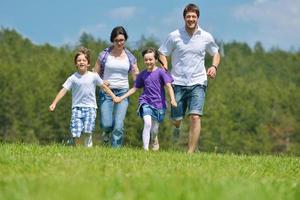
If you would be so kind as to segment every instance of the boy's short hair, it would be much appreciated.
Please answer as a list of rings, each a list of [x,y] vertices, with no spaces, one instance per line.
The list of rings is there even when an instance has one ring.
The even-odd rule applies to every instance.
[[[198,19],[200,15],[200,10],[198,6],[194,4],[191,3],[187,5],[184,9],[183,14],[184,19],[185,17],[188,12],[195,12],[195,14],[196,12]]]
[[[80,48],[76,54],[75,53],[74,62],[76,66],[78,56],[82,54],[84,55],[88,62],[88,64],[90,64],[90,60],[91,60],[90,56],[90,52],[89,49],[88,49],[84,47],[80,47]]]

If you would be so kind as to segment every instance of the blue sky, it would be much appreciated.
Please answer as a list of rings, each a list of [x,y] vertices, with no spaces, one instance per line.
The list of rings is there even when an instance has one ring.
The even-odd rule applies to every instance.
[[[200,0],[196,1],[176,0],[153,0],[149,1],[137,0],[87,0],[83,1],[75,0],[0,0],[0,26],[6,28],[14,28],[25,37],[37,44],[49,43],[52,45],[59,46],[65,44],[75,44],[83,32],[91,33],[96,39],[109,40],[110,33],[112,28],[118,25],[123,25],[126,29],[129,35],[128,43],[133,44],[140,39],[142,35],[156,38],[160,43],[164,40],[168,33],[183,25],[182,11],[185,5],[189,3],[195,3],[200,6],[200,26],[204,29],[212,33],[216,40],[227,42],[235,41],[246,42],[251,46],[257,41],[260,41],[266,49],[273,47],[278,47],[285,50],[290,50],[292,47],[297,50],[300,49],[300,0]]]

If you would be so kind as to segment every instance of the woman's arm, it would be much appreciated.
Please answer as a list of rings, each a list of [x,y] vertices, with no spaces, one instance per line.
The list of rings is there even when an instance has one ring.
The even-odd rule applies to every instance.
[[[98,73],[99,74],[101,69],[101,65],[99,61],[99,60],[98,58],[93,69],[93,71]]]
[[[137,75],[139,74],[139,70],[136,62],[133,66],[132,70],[131,71],[132,78],[135,82]]]

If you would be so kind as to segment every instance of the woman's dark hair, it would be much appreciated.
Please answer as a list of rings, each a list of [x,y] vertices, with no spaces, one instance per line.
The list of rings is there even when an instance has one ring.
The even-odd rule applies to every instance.
[[[191,3],[187,5],[184,9],[183,13],[183,17],[185,17],[188,12],[194,12],[196,13],[198,18],[199,18],[200,14],[200,10],[198,6],[194,4]]]
[[[124,35],[125,39],[125,42],[128,38],[128,36],[126,30],[125,31],[124,27],[120,26],[118,26],[114,28],[111,33],[110,40],[112,43],[116,37],[121,34]]]
[[[154,58],[157,60],[163,65],[162,61],[159,59],[159,53],[155,48],[151,47],[148,48],[142,51],[142,55],[144,58],[144,55],[150,53],[154,53]]]
[[[76,54],[75,53],[74,62],[76,66],[78,56],[82,54],[84,55],[88,62],[89,65],[90,63],[90,58],[91,60],[90,56],[90,52],[89,49],[88,49],[84,47],[80,47],[80,48]]]

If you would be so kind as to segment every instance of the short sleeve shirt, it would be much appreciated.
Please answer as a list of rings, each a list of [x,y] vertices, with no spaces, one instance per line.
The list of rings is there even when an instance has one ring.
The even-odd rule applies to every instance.
[[[211,34],[198,27],[195,33],[191,37],[184,28],[178,29],[170,33],[167,38],[165,42],[160,46],[159,50],[163,55],[167,56],[171,55],[172,67],[171,74],[174,79],[173,84],[178,85],[186,86],[190,86],[198,84],[207,85],[207,77],[204,60],[205,60],[206,51],[212,56],[217,53],[219,48],[215,42]]]
[[[71,91],[72,93],[72,108],[77,107],[90,107],[97,108],[96,99],[96,93],[95,95],[96,86],[101,86],[103,83],[103,81],[97,73],[89,72],[89,70],[86,74],[82,75],[81,74],[77,72],[72,75],[67,79],[63,85],[64,88]]]
[[[151,72],[146,70],[142,71],[137,77],[134,87],[139,88],[143,88],[143,91],[140,97],[139,96],[139,101],[140,105],[145,103],[150,105],[158,109],[166,108],[166,99],[164,90],[164,86],[168,83],[171,83],[173,80],[170,74],[164,70],[158,67],[156,70]]]

